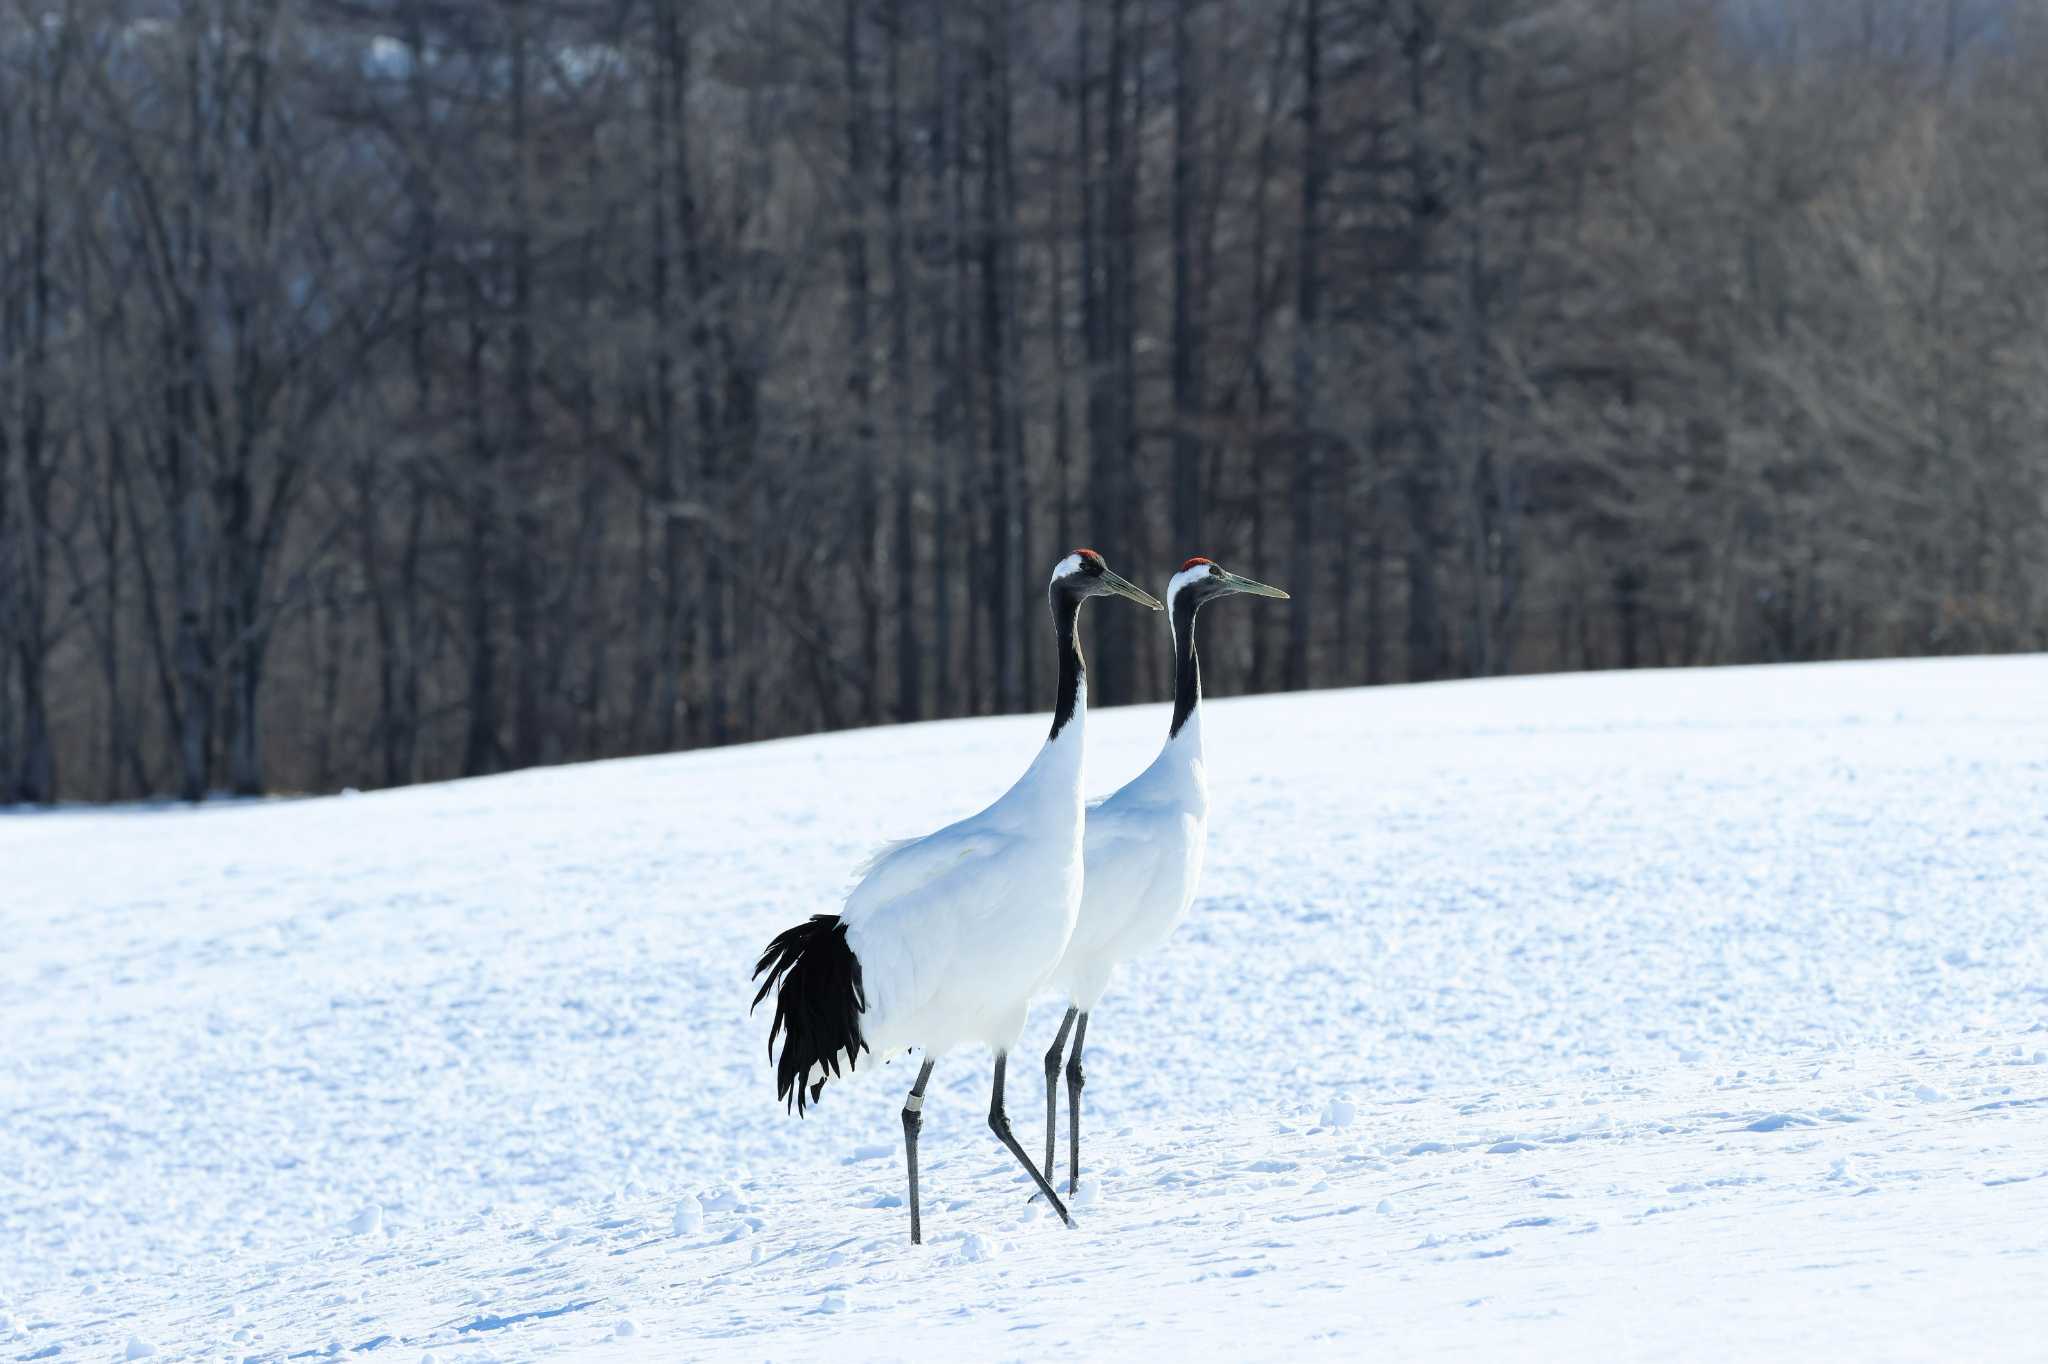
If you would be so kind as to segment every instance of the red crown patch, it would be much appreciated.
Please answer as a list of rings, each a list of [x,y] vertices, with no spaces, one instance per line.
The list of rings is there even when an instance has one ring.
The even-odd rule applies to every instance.
[[[1201,565],[1208,565],[1214,562],[1206,557],[1196,556],[1185,561],[1181,567],[1183,572]]]

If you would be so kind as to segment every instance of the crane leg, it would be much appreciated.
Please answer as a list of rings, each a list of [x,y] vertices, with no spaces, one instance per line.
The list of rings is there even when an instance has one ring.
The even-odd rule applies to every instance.
[[[1007,1055],[998,1050],[995,1054],[993,1088],[988,1122],[991,1129],[1032,1177],[1065,1224],[1071,1227],[1072,1221],[1063,1202],[1058,1198],[1045,1177],[1031,1161],[1012,1131],[1004,1110],[1003,1098]]]
[[[917,1143],[921,1124],[921,1111],[925,1090],[935,1062],[928,1058],[923,1064],[907,1098],[902,1114],[906,1148],[912,1244],[921,1244],[921,1232]]]
[[[1069,1194],[1077,1191],[1079,1167],[1079,1132],[1081,1105],[1081,1092],[1085,1082],[1081,1059],[1089,1015],[1081,1011],[1065,1071],[1067,1082],[1070,1112]]]
[[[1071,1005],[1065,1014],[1056,1036],[1044,1059],[1044,1068],[1046,1087],[1046,1131],[1044,1172],[1049,1180],[1055,1169],[1057,1097],[1058,1076],[1063,1051],[1078,1010]]]

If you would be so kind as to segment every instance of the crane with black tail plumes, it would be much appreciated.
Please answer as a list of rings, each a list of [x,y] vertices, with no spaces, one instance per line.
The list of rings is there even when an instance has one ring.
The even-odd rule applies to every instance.
[[[1186,914],[1198,884],[1205,850],[1208,797],[1199,712],[1201,685],[1195,634],[1197,613],[1204,604],[1235,593],[1286,599],[1287,592],[1228,572],[1207,558],[1189,558],[1167,585],[1167,608],[1175,652],[1174,706],[1166,740],[1152,764],[1125,786],[1086,811],[1084,892],[1077,924],[1051,982],[1070,1002],[1044,1063],[1047,1101],[1045,1171],[1049,1179],[1055,1172],[1058,1073],[1070,1032],[1073,1040],[1065,1068],[1070,1111],[1069,1194],[1078,1189],[1080,1108],[1084,1077],[1081,1058],[1090,1015],[1119,964],[1165,942]]]
[[[1030,999],[1047,985],[1074,928],[1082,894],[1083,768],[1086,674],[1077,631],[1080,609],[1091,596],[1117,595],[1158,611],[1163,604],[1109,570],[1097,552],[1082,548],[1057,564],[1047,589],[1059,650],[1058,688],[1049,736],[1033,763],[1005,794],[981,812],[928,835],[889,845],[864,865],[839,915],[817,915],[775,937],[754,970],[764,980],[754,1004],[774,995],[769,1053],[776,1058],[778,1094],[801,1115],[831,1077],[854,1069],[859,1056],[921,1047],[924,1059],[903,1110],[912,1243],[922,1242],[917,1146],[924,1097],[936,1060],[955,1047],[985,1042],[995,1054],[988,1124],[1069,1226],[1068,1211],[1013,1134],[1003,1106],[1006,1058],[1021,1036]]]

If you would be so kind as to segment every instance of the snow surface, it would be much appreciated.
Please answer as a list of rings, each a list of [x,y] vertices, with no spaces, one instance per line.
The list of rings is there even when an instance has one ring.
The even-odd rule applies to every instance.
[[[1123,974],[1090,1026],[1079,1228],[1058,1227],[984,1127],[988,1058],[966,1051],[940,1065],[924,1115],[925,1247],[907,1245],[898,1114],[912,1067],[865,1065],[802,1124],[779,1109],[746,973],[770,934],[833,903],[874,843],[938,826],[996,795],[1039,747],[1042,717],[945,723],[529,773],[368,796],[0,817],[0,1359],[387,1357],[402,1359],[1129,1356],[1145,1345],[1205,1357],[2038,1358],[2048,1331],[2048,964],[2041,911],[2048,838],[2048,658],[2018,658],[1524,679],[1206,703],[1214,812],[1203,892],[1174,942]],[[1093,713],[1089,790],[1110,790],[1151,758],[1165,708]],[[1042,1142],[1041,1052],[1057,1021],[1053,1001],[1035,1010],[1008,1102],[1027,1150]]]

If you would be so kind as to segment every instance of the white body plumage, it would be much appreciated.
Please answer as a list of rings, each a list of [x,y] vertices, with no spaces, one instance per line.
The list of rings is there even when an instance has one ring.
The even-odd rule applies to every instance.
[[[1044,988],[1074,929],[1082,895],[1084,685],[1072,716],[1007,793],[982,811],[925,837],[887,846],[867,866],[841,912],[849,945],[861,964],[867,1003],[861,1026],[870,1049],[881,1056],[914,1044],[933,1059],[963,1044],[984,1043],[999,1051],[1012,1049],[1021,1035],[1029,999]]]

